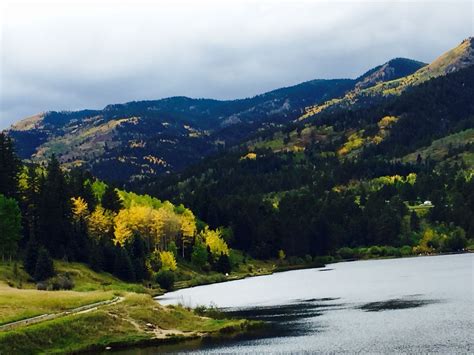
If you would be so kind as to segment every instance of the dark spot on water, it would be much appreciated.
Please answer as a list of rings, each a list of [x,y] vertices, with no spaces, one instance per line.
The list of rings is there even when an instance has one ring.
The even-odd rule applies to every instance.
[[[439,300],[427,299],[420,299],[404,298],[399,299],[393,299],[384,301],[374,302],[367,303],[361,306],[355,307],[367,312],[377,312],[389,310],[396,310],[403,309],[416,308],[440,302]]]
[[[327,297],[325,298],[315,298],[300,300],[297,301],[300,302],[321,302],[334,301],[340,299],[340,297],[333,298]]]
[[[320,272],[327,271],[331,271],[335,269],[327,268],[325,269],[321,269],[317,270]]]

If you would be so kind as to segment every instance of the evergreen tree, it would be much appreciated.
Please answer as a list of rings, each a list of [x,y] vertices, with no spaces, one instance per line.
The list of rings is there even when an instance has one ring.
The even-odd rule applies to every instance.
[[[38,258],[38,254],[39,246],[34,236],[29,238],[29,240],[26,246],[26,247],[23,264],[24,264],[24,268],[27,272],[29,275],[34,276],[36,265]]]
[[[118,247],[115,258],[114,267],[114,275],[125,281],[133,282],[136,280],[136,276],[130,256],[125,248]]]
[[[38,241],[43,245],[51,252],[53,256],[60,258],[64,257],[64,251],[67,250],[70,240],[71,232],[70,219],[71,215],[70,194],[67,188],[65,177],[61,170],[59,162],[53,154],[46,169],[46,175],[42,184],[40,194],[39,221],[39,230]]]
[[[410,229],[415,232],[420,230],[420,220],[416,212],[414,211],[412,211],[410,215]]]
[[[53,261],[48,251],[42,246],[38,251],[38,256],[34,274],[35,281],[43,281],[50,277],[54,276],[55,273],[54,268]]]
[[[231,266],[230,261],[228,255],[221,253],[214,267],[215,270],[224,274],[232,272],[231,271]]]
[[[0,195],[0,252],[3,261],[5,257],[11,258],[16,256],[19,241],[21,237],[21,213],[17,201],[12,198],[8,198],[1,194]]]
[[[12,139],[4,133],[0,132],[0,193],[8,197],[16,197],[18,190],[18,176],[20,168],[20,162],[14,150],[14,145]]]
[[[122,207],[122,202],[115,188],[110,184],[108,185],[107,185],[106,189],[102,197],[102,202],[101,200],[102,207],[108,210],[110,210],[114,212],[118,212],[123,206]]]

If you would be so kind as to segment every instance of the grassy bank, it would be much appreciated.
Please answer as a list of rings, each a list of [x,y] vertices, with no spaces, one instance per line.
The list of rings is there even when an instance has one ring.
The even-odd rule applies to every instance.
[[[97,273],[81,264],[73,263],[55,262],[56,269],[61,273],[68,272],[75,284],[74,289],[70,291],[38,291],[22,270],[12,264],[0,263],[0,323],[4,324],[14,321],[45,314],[56,314],[82,306],[120,296],[120,302],[101,306],[82,312],[62,315],[56,319],[46,320],[36,324],[26,325],[22,324],[12,329],[0,331],[0,354],[66,353],[90,350],[103,350],[106,346],[118,347],[131,346],[145,343],[158,344],[179,341],[186,339],[242,332],[256,323],[244,320],[226,319],[214,319],[207,316],[203,317],[191,310],[181,307],[163,307],[153,299],[152,295],[160,293],[160,289],[148,289],[142,285],[125,283],[106,273]]]

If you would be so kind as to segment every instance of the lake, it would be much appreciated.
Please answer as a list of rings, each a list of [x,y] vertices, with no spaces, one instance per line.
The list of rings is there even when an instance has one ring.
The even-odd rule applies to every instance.
[[[134,353],[150,354],[160,351],[191,351],[201,353],[339,353],[369,352],[374,353],[428,353],[474,353],[474,283],[473,278],[474,254],[438,256],[346,262],[331,264],[321,269],[311,269],[292,271],[218,284],[197,287],[169,293],[157,299],[163,304],[173,304],[180,303],[191,306],[212,304],[222,308],[232,316],[269,321],[269,326],[263,330],[230,340],[210,341],[197,341],[175,347],[134,349]]]

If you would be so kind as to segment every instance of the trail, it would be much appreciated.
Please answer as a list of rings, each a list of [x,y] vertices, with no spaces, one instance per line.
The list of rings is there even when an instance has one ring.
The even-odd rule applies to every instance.
[[[93,303],[79,307],[66,311],[50,314],[45,314],[16,321],[4,324],[0,326],[0,331],[4,331],[13,329],[18,327],[31,325],[50,320],[70,315],[81,314],[97,310],[97,309],[119,303],[123,301],[125,297],[116,297],[110,300],[102,301]]]

